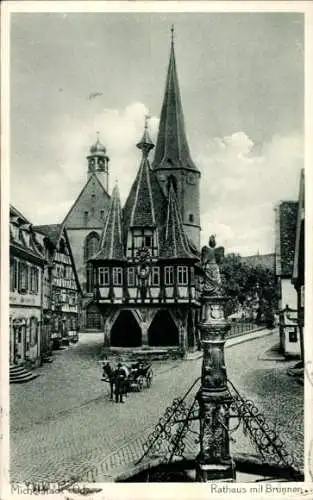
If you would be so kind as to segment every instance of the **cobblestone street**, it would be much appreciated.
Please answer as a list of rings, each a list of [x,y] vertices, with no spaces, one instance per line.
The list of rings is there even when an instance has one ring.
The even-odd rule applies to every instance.
[[[130,393],[125,403],[117,405],[109,400],[108,385],[101,381],[101,370],[98,360],[103,335],[93,334],[82,334],[79,343],[55,354],[53,363],[42,367],[38,378],[24,385],[11,385],[11,481],[41,480],[58,481],[72,476],[82,477],[93,468],[98,472],[90,475],[87,480],[104,480],[110,469],[141,457],[143,437],[155,424],[173,398],[182,395],[200,373],[201,360],[154,362],[154,379],[151,388],[138,393]],[[277,341],[277,333],[226,348],[226,360],[229,377],[242,394],[253,399],[259,407],[276,425],[289,450],[295,453],[298,465],[303,466],[303,388],[285,373],[291,362],[261,361],[257,358]],[[242,443],[237,441],[233,447],[238,451],[248,451],[242,448]]]

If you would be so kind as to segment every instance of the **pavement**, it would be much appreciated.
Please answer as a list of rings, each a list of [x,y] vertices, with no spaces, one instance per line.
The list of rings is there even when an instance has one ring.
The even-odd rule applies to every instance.
[[[98,362],[102,344],[102,334],[81,334],[79,343],[55,354],[53,363],[40,368],[40,377],[22,386],[14,385],[10,387],[10,420],[11,462],[10,467],[11,481],[21,482],[30,481],[61,481],[73,476],[87,482],[111,480],[113,470],[140,459],[143,442],[174,398],[182,395],[201,373],[201,359],[182,361],[161,361],[153,363],[154,378],[151,388],[128,395],[125,404],[115,404],[109,400],[108,384],[101,382],[101,367]],[[225,357],[229,378],[240,392],[255,402],[264,415],[274,423],[288,450],[294,453],[296,466],[303,467],[303,389],[285,372],[294,362],[261,361],[258,356],[272,346],[278,339],[276,331],[262,331],[254,339],[249,331],[249,342],[239,339],[229,339],[225,353]],[[241,436],[234,434],[232,443],[233,453],[250,450],[255,451]],[[195,436],[190,436],[188,447],[195,447]]]

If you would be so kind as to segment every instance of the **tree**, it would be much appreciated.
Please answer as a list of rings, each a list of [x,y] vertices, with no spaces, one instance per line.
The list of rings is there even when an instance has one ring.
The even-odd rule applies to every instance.
[[[220,268],[225,295],[230,298],[226,306],[226,315],[234,313],[241,307],[250,312],[255,311],[257,322],[265,323],[270,327],[274,321],[274,311],[277,307],[277,291],[274,272],[261,266],[254,266],[244,263],[239,254],[227,254]]]

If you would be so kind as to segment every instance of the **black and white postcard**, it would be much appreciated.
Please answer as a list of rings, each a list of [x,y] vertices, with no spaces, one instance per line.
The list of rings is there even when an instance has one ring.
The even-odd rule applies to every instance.
[[[25,495],[72,499],[84,497],[104,499],[217,498],[234,495],[257,498],[311,496],[313,477],[312,390],[313,379],[312,328],[312,205],[312,116],[309,99],[312,85],[312,13],[309,2],[32,2],[6,1],[2,7],[2,149],[1,438],[3,498]]]

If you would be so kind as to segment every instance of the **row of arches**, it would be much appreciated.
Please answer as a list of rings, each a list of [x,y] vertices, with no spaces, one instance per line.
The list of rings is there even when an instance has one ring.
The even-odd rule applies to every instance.
[[[111,329],[110,338],[111,347],[140,347],[142,344],[142,331],[140,325],[133,314],[130,310],[123,310],[118,315]],[[179,346],[179,331],[170,313],[166,310],[162,310],[157,312],[152,321],[147,332],[148,338],[148,345],[153,346]]]

